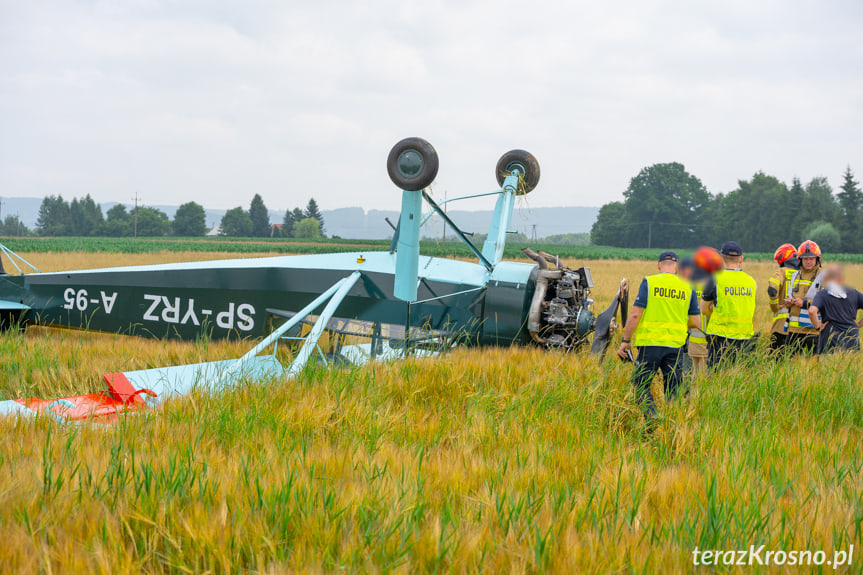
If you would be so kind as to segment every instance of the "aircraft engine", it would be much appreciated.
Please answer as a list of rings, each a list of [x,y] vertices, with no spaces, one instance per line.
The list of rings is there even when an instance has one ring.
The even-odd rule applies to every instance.
[[[538,263],[535,282],[536,287],[529,307],[527,327],[533,341],[547,348],[558,348],[568,350],[576,349],[586,343],[595,323],[595,317],[592,311],[593,299],[589,297],[593,282],[589,268],[585,267],[574,269],[563,266],[558,258],[544,252],[537,253],[525,247],[523,253]],[[549,263],[554,264],[553,268],[548,267]]]

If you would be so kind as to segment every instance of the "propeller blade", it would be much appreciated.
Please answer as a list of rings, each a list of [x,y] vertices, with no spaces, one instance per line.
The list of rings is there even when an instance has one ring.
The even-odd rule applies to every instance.
[[[609,344],[611,333],[611,324],[620,308],[622,320],[621,324],[625,327],[626,316],[628,312],[628,283],[626,279],[623,279],[616,295],[612,302],[604,311],[600,313],[595,322],[594,335],[590,350],[591,354],[598,355],[603,358]]]

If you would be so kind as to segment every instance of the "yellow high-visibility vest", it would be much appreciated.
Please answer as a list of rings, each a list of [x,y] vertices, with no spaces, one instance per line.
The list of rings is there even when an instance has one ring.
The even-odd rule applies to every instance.
[[[660,273],[646,278],[648,286],[648,297],[646,306],[634,336],[634,343],[639,346],[652,346],[681,347],[685,344],[688,332],[688,313],[692,295],[692,286],[673,273]]]
[[[756,304],[756,282],[752,277],[740,270],[723,270],[714,275],[717,293],[717,298],[706,333],[731,339],[748,339],[754,336],[753,320]]]
[[[689,339],[690,343],[701,344],[706,344],[707,342],[705,332],[708,321],[708,317],[701,313],[701,330],[694,328],[689,329]],[[703,288],[701,284],[695,283],[694,282],[693,287],[696,296],[696,300],[699,305],[703,294]]]

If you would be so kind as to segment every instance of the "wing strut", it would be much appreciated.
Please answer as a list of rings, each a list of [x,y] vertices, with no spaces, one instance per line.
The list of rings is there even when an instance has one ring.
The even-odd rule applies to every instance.
[[[319,339],[339,305],[361,276],[360,271],[355,271],[349,276],[340,280],[272,333],[234,363],[227,371],[228,375],[234,374],[259,353],[271,345],[276,345],[283,335],[303,320],[325,301],[329,299],[321,314],[313,326],[300,351],[287,370],[287,374],[290,378],[301,372],[317,345]]]
[[[185,395],[198,388],[216,392],[232,387],[244,378],[256,377],[262,378],[294,377],[302,371],[314,351],[319,350],[318,341],[339,306],[362,275],[358,270],[342,278],[240,358],[232,360],[183,365],[105,375],[109,390],[99,393],[62,398],[54,400],[26,399],[0,401],[0,415],[34,415],[42,413],[62,422],[82,420],[91,420],[100,423],[114,423],[119,415],[127,411],[156,406],[167,398]],[[304,320],[326,302],[324,309],[318,317],[294,361],[286,370],[276,358],[277,345],[287,332]],[[273,354],[259,356],[258,354],[273,345]]]

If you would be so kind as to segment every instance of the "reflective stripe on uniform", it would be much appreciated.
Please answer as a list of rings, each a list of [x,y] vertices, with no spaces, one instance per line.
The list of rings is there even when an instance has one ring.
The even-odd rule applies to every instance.
[[[795,293],[801,288],[806,288],[806,292],[801,299],[806,299],[810,294],[813,289],[818,290],[821,284],[824,271],[820,269],[810,280],[800,278],[802,270],[796,270],[791,276],[787,282],[787,288],[786,293],[788,298],[793,298]],[[815,329],[811,321],[807,310],[801,308],[798,316],[792,316],[788,313],[788,325],[792,328]]]
[[[696,343],[696,344],[700,343],[707,344],[706,334],[702,331],[693,328],[689,330],[689,339],[690,343]]]
[[[793,327],[807,328],[814,329],[815,327],[811,320],[808,310],[801,310],[799,316],[790,316],[789,321]]]
[[[773,316],[773,321],[788,319],[790,312],[789,308],[782,305]],[[777,291],[777,298],[769,300],[770,304],[778,305],[780,300],[779,295],[781,283],[772,276],[769,280],[770,284],[775,286]],[[784,271],[785,282],[792,280],[797,272],[797,270],[790,268],[782,268]],[[786,327],[784,331],[787,331],[787,325]]]

